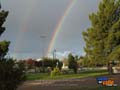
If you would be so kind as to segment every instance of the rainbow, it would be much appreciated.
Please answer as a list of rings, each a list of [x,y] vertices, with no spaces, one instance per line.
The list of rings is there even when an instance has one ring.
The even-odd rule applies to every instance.
[[[16,40],[16,44],[14,48],[14,51],[15,55],[13,57],[17,58],[17,55],[19,55],[15,53],[18,53],[20,51],[21,47],[21,43],[23,39],[23,37],[25,33],[26,31],[27,33],[29,22],[29,21],[36,5],[36,2],[34,0],[30,0],[29,4],[27,4],[29,8],[26,10],[26,14],[25,12],[22,20],[21,18],[21,27],[19,31],[18,32]],[[58,36],[63,24],[64,24],[64,23],[66,19],[66,18],[70,12],[77,0],[69,0],[69,3],[66,9],[65,10],[63,15],[59,20],[55,28],[51,39],[47,50],[46,56],[50,56],[49,55],[52,51],[54,48],[55,42],[56,44],[57,36]]]
[[[27,4],[25,5],[27,5],[27,9],[25,11],[27,12],[23,13],[23,16],[20,22],[20,26],[21,24],[20,28],[21,27],[19,31],[18,32],[16,40],[16,44],[14,48],[14,51],[15,55],[13,57],[17,58],[17,56],[21,48],[21,43],[23,39],[23,37],[25,33],[26,31],[27,33],[29,22],[29,21],[31,18],[33,14],[32,14],[34,10],[35,5],[36,7],[36,2],[33,0],[29,0],[31,1]]]
[[[63,15],[59,20],[54,30],[50,43],[47,50],[46,56],[49,56],[52,51],[54,50],[54,46],[56,42],[57,38],[57,36],[58,36],[63,24],[64,24],[64,22],[67,16],[70,12],[77,0],[70,0],[70,1]]]

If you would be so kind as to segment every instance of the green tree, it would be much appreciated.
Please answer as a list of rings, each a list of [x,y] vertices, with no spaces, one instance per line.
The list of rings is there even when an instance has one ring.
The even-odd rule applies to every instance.
[[[78,65],[79,68],[80,66],[80,68],[84,66],[83,59],[84,61],[84,57],[82,56],[81,55],[77,61]]]
[[[16,62],[12,59],[8,58],[5,58],[6,55],[9,49],[9,46],[10,42],[5,40],[3,41],[1,41],[0,44],[0,90],[16,90],[19,84],[21,84],[25,79],[24,68],[24,64],[21,62]],[[8,11],[0,11],[0,34],[1,36],[4,31],[5,31],[5,27],[3,27],[4,22],[5,22],[8,15]]]
[[[86,43],[86,47],[84,49],[86,53],[87,62],[89,62],[89,64],[96,66],[98,64],[105,65],[112,60],[116,60],[120,59],[118,56],[118,55],[120,52],[120,0],[102,0],[99,5],[98,10],[96,13],[92,13],[89,17],[89,18],[91,22],[91,27],[86,30],[88,31],[83,32],[83,36]],[[110,58],[113,57],[115,58]]]
[[[1,41],[0,44],[0,59],[3,59],[6,54],[7,54],[8,50],[8,49],[10,42],[5,40],[6,41]],[[1,11],[0,14],[0,37],[5,30],[5,26],[4,28],[3,25],[5,21],[7,16],[8,16],[8,12],[4,11]]]
[[[74,56],[70,53],[68,56],[68,65],[69,69],[73,69],[75,74],[76,72],[77,74],[78,64],[77,66],[77,61],[76,61]]]
[[[76,55],[75,58],[76,61],[80,60],[79,59],[78,55]]]

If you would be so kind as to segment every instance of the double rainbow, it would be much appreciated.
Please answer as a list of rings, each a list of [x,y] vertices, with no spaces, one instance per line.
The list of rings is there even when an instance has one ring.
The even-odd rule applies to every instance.
[[[59,20],[55,28],[50,42],[46,53],[46,56],[50,56],[48,55],[53,51],[55,43],[56,43],[57,37],[59,36],[59,32],[63,29],[61,29],[63,24],[64,24],[65,21],[67,16],[68,16],[70,12],[77,0],[69,0],[69,3],[66,9],[65,10],[64,14],[63,15]],[[27,11],[24,17],[22,17],[24,18],[20,20],[23,20],[21,24],[22,24],[21,29],[18,33],[18,37],[16,39],[16,44],[14,50],[15,52],[19,52],[19,51],[21,47],[21,43],[20,43],[22,40],[22,36],[23,38],[24,34],[28,29],[28,27],[27,27],[29,23],[29,21],[31,17],[33,11],[36,4],[34,1],[34,0],[33,1],[31,0],[29,3],[29,5],[30,9],[28,10]],[[16,55],[15,57],[17,57]]]

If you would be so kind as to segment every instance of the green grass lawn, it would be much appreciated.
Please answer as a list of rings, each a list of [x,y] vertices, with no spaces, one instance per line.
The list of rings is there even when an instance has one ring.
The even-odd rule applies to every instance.
[[[106,70],[96,70],[98,71],[95,70],[93,71],[87,71],[81,72],[77,74],[64,74],[57,76],[51,77],[50,74],[46,73],[41,73],[29,74],[25,75],[27,76],[27,80],[53,80],[62,79],[75,78],[79,78],[92,77],[96,77],[96,76],[108,74]]]

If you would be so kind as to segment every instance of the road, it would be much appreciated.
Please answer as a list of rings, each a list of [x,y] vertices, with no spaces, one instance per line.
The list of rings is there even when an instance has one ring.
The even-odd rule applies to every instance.
[[[19,90],[61,90],[67,87],[67,88],[74,87],[96,87],[101,85],[99,84],[97,84],[96,79],[97,78],[91,77],[87,77],[89,78],[76,79],[78,78],[74,79],[68,79],[64,80],[66,79],[62,80],[39,80],[31,81],[27,81],[22,85],[17,89]],[[113,78],[115,82],[119,87],[120,85],[120,75],[107,75],[108,78]]]

